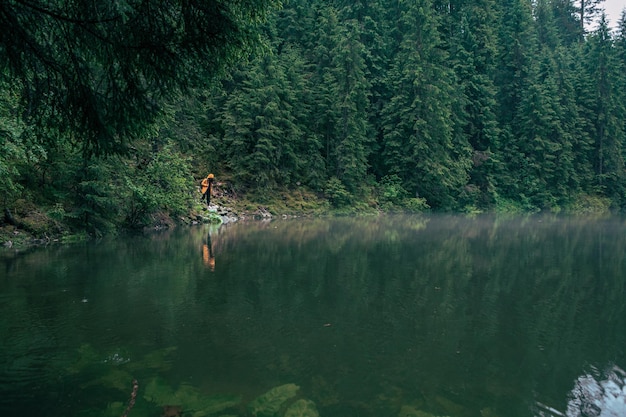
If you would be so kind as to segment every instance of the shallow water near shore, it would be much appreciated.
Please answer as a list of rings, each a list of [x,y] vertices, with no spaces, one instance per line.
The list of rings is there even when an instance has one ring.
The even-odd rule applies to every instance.
[[[625,415],[626,319],[624,304],[626,273],[626,222],[621,218],[591,219],[548,217],[381,216],[366,218],[301,219],[181,228],[149,236],[44,248],[2,261],[0,268],[0,412],[4,415],[83,416],[319,416],[323,417],[540,416]]]

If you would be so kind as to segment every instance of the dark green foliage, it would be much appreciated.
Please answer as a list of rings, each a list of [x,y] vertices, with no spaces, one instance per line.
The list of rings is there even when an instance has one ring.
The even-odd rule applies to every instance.
[[[454,208],[456,195],[467,181],[471,153],[466,138],[457,139],[458,115],[454,100],[458,98],[455,88],[456,80],[453,72],[445,65],[448,56],[442,47],[437,28],[437,20],[428,0],[407,6],[399,25],[401,32],[405,34],[388,81],[394,88],[393,97],[382,110],[384,143],[383,156],[389,172],[403,178],[405,188],[411,193],[425,198],[431,206],[447,209]]]
[[[485,207],[493,204],[495,183],[494,176],[493,150],[497,149],[499,132],[496,116],[498,110],[496,98],[497,89],[494,82],[497,53],[497,37],[496,30],[498,19],[498,10],[496,2],[492,0],[485,0],[477,2],[458,2],[447,16],[448,23],[445,28],[448,35],[444,37],[453,61],[459,89],[462,95],[457,106],[463,106],[457,113],[462,113],[463,117],[459,124],[462,131],[461,136],[471,144],[473,153],[468,186],[461,192],[467,197],[460,197],[460,207],[472,206]],[[472,190],[472,197],[468,199],[468,190]]]
[[[0,25],[3,29],[0,38],[0,74],[20,79],[26,120],[39,126],[39,135],[48,141],[57,139],[46,136],[46,126],[55,126],[90,153],[106,154],[125,151],[129,139],[142,136],[161,111],[164,98],[172,98],[216,74],[258,44],[258,27],[265,13],[279,2],[271,0],[237,1],[183,1],[139,0],[86,2],[81,0],[30,1],[8,0],[0,4]]]
[[[332,205],[332,206],[336,208],[340,208],[345,207],[349,205],[353,202],[353,198],[344,185],[337,177],[332,177],[326,183],[324,191],[326,196]]]
[[[600,13],[602,4],[605,0],[575,0],[571,3],[573,3],[575,12],[578,16],[578,21],[580,25],[581,30],[579,31],[583,34],[586,33],[588,27]]]
[[[593,162],[596,185],[603,194],[609,197],[617,204],[622,205],[626,196],[624,162],[624,143],[626,136],[624,121],[626,114],[623,91],[618,87],[623,87],[623,70],[623,64],[616,59],[615,48],[605,20],[603,16],[597,29],[591,36],[586,45],[586,72],[591,86],[589,102],[591,113],[589,119],[591,126],[591,137],[595,138]]]
[[[191,167],[188,159],[183,156],[170,144],[166,144],[156,155],[152,155],[152,159],[146,166],[141,168],[128,165],[121,167],[125,172],[118,192],[125,196],[124,212],[123,214],[126,225],[132,227],[142,227],[150,224],[151,216],[157,212],[162,211],[177,216],[186,214],[190,208],[191,201],[194,195],[193,180],[190,176]]]
[[[552,0],[546,3],[554,22],[554,26],[553,30],[557,31],[563,44],[569,46],[576,42],[581,42],[583,33],[575,6],[571,0]]]
[[[589,201],[611,202],[614,208],[626,208],[626,16],[613,33],[597,13],[602,1],[529,0],[433,0],[403,1],[290,0],[270,14],[279,1],[156,2],[138,1],[87,3],[71,0],[29,3],[13,0],[1,4],[0,66],[0,173],[7,178],[0,187],[7,208],[18,198],[30,198],[54,208],[54,213],[98,234],[120,225],[143,227],[159,212],[185,213],[197,198],[193,181],[211,172],[233,181],[230,188],[266,198],[298,188],[328,199],[332,206],[343,210],[362,205],[392,210],[569,210]],[[105,159],[92,156],[118,154],[125,156]],[[589,17],[599,24],[592,32]]]
[[[86,161],[84,165],[75,172],[73,182],[77,185],[71,196],[72,200],[72,205],[67,213],[68,217],[74,219],[73,223],[76,228],[83,229],[96,236],[101,236],[115,230],[118,218],[121,214],[121,200],[115,192],[115,188],[112,177],[113,171],[109,164],[98,163],[97,161]]]
[[[19,165],[29,162],[29,149],[22,142],[22,138],[25,134],[25,127],[19,120],[17,103],[19,98],[9,84],[0,83],[0,176],[3,180],[0,183],[0,196],[2,205],[6,206],[8,202],[14,200],[22,188],[20,184],[16,180],[19,174]]]
[[[382,178],[379,185],[378,200],[382,209],[386,211],[422,212],[430,208],[424,198],[411,198],[408,192],[403,188],[401,178],[396,175],[390,175]]]
[[[237,179],[245,185],[261,188],[270,188],[280,185],[290,185],[293,181],[291,176],[299,171],[298,150],[305,137],[299,126],[294,109],[298,104],[296,94],[286,73],[289,62],[283,57],[270,54],[253,61],[244,74],[245,78],[240,87],[231,92],[224,105],[224,109],[221,113],[221,120],[224,133],[222,143],[229,166]],[[291,60],[295,59],[294,55],[286,54]]]
[[[518,157],[521,161],[521,180],[518,184],[520,193],[524,195],[532,206],[542,209],[557,209],[567,203],[571,195],[575,195],[580,191],[575,164],[574,147],[576,133],[575,104],[572,94],[572,74],[568,67],[569,63],[554,29],[555,24],[543,0],[538,3],[537,35],[535,44],[530,46],[536,51],[537,59],[529,62],[527,79],[512,124],[518,135]]]
[[[348,21],[345,26],[340,29],[338,42],[331,52],[333,58],[329,75],[331,97],[334,99],[331,108],[334,115],[334,124],[327,147],[328,172],[337,176],[351,192],[356,192],[366,177],[368,165],[368,157],[370,153],[369,138],[370,130],[368,120],[368,110],[370,85],[365,75],[365,48],[360,40],[359,25],[354,21]]]
[[[379,189],[379,201],[383,204],[387,203],[391,205],[400,205],[403,200],[408,197],[408,193],[402,186],[402,181],[400,177],[396,175],[389,175],[384,177],[380,180]]]

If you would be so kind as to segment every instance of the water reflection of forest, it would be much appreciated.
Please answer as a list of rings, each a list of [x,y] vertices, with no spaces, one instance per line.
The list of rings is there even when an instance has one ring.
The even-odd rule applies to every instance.
[[[485,388],[493,396],[523,401],[530,392],[538,392],[545,402],[564,410],[567,392],[586,363],[607,363],[622,358],[625,335],[623,297],[624,256],[626,243],[623,226],[615,220],[591,220],[549,217],[506,218],[421,217],[381,217],[373,219],[316,219],[229,227],[220,234],[223,262],[231,261],[229,279],[241,279],[241,286],[232,288],[229,297],[240,297],[240,302],[229,302],[225,309],[252,305],[257,319],[245,331],[245,345],[256,339],[262,346],[265,334],[276,334],[288,327],[299,342],[300,357],[315,357],[317,369],[341,382],[352,372],[356,384],[368,369],[351,369],[351,358],[369,358],[374,364],[386,363],[382,377],[388,384],[402,386],[416,379],[424,382],[420,390],[450,389],[483,396]],[[320,336],[321,329],[314,330],[301,324],[313,319],[333,325],[333,331]],[[293,357],[292,345],[287,341],[273,349],[276,357]],[[320,354],[329,345],[338,346],[333,355]],[[245,265],[252,258],[257,265]],[[277,363],[275,369],[289,368]],[[307,362],[290,359],[293,364]]]
[[[534,404],[565,413],[588,374],[603,388],[609,374],[594,375],[589,366],[604,369],[609,363],[624,367],[626,330],[623,307],[626,242],[625,226],[617,219],[594,220],[548,217],[513,218],[438,216],[384,216],[365,218],[301,219],[179,229],[156,235],[36,251],[12,260],[0,288],[5,295],[3,328],[18,350],[54,351],[58,339],[66,344],[88,342],[102,351],[122,346],[135,356],[175,345],[171,382],[188,379],[210,391],[231,387],[232,394],[258,395],[260,391],[285,383],[295,383],[323,412],[341,414],[346,403],[376,416],[376,407],[395,409],[410,405],[444,416],[441,401],[462,405],[462,415],[496,409],[492,415],[526,416]]]

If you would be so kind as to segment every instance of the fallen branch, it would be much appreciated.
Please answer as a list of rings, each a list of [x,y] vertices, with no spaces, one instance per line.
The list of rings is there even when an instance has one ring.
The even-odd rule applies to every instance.
[[[135,378],[132,382],[133,386],[133,387],[132,391],[130,395],[130,399],[127,407],[121,417],[127,417],[128,414],[131,410],[135,404],[138,390],[139,387],[138,382]]]

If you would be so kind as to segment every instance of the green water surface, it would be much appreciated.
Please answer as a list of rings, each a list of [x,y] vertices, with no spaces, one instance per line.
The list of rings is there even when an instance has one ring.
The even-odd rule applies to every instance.
[[[4,252],[0,266],[0,414],[12,416],[98,416],[389,417],[465,416],[469,417],[626,415],[624,379],[626,336],[626,223],[620,218],[594,220],[548,217],[383,216],[368,218],[302,219],[184,228],[148,236],[43,248],[27,253]]]

